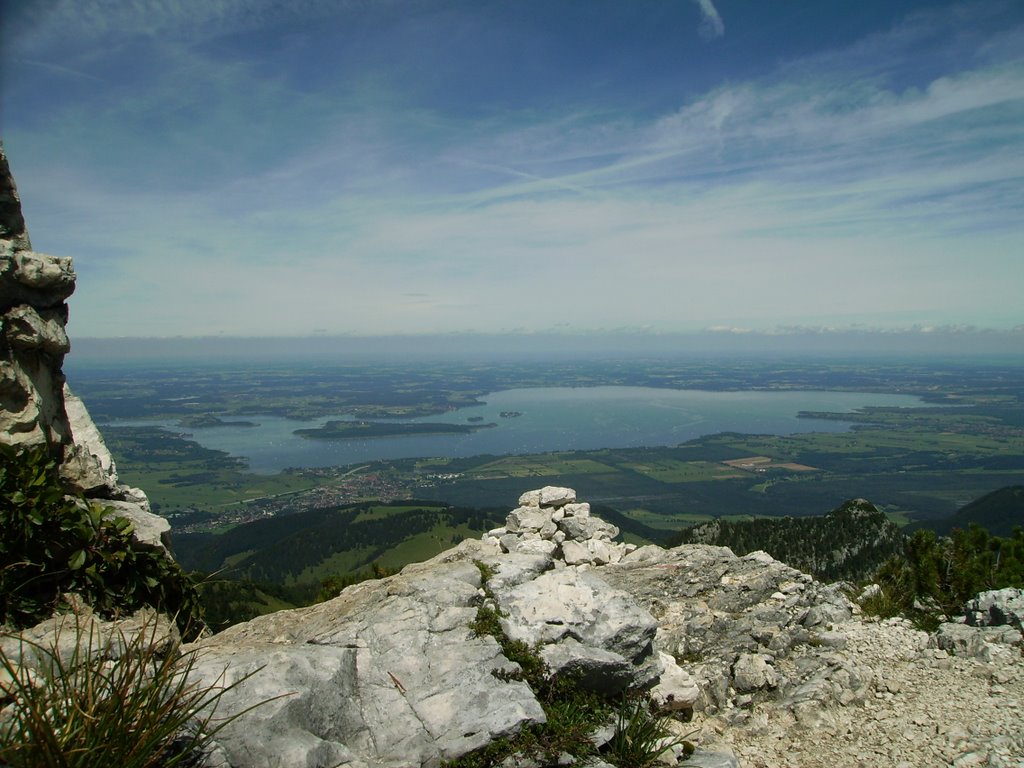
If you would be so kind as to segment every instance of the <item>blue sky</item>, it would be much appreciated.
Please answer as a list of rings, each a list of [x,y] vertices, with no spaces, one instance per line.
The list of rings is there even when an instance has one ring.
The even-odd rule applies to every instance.
[[[71,303],[73,337],[460,333],[760,331],[979,328],[1024,329],[1024,5],[1019,0],[953,3],[894,0],[501,0],[25,0],[5,6],[0,126],[36,250],[74,257],[80,285]]]

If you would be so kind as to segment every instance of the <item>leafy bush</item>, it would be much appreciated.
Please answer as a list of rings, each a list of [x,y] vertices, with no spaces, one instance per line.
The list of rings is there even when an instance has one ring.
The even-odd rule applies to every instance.
[[[0,645],[0,695],[7,700],[0,722],[0,764],[14,768],[94,768],[101,765],[122,768],[170,768],[195,764],[218,731],[248,710],[215,722],[214,713],[221,696],[243,680],[228,686],[204,686],[188,679],[196,660],[194,653],[179,657],[174,653],[161,652],[157,637],[157,626],[154,622],[132,636],[118,632],[96,650],[95,630],[76,627],[73,648],[63,659],[56,640],[50,648],[21,639],[21,654],[7,654]],[[21,656],[36,656],[37,670],[21,664]]]
[[[141,545],[132,538],[133,525],[131,521],[83,498],[66,496],[58,477],[56,462],[49,456],[45,448],[19,449],[0,444],[0,622],[19,627],[29,626],[52,613],[63,593],[76,592],[100,614],[109,617],[148,605],[175,616],[184,637],[192,638],[202,630],[202,614],[197,592],[184,571],[160,548]]]

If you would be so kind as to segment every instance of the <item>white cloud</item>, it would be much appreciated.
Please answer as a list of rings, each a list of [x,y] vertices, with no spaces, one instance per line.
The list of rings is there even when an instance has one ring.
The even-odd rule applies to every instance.
[[[835,327],[850,323],[1019,325],[1019,285],[1023,284],[1024,138],[1018,129],[1024,104],[1024,67],[1018,62],[957,57],[967,64],[914,86],[896,87],[860,62],[899,58],[890,51],[912,36],[906,29],[804,67],[796,65],[710,90],[668,114],[636,116],[607,104],[461,118],[376,93],[367,98],[338,87],[305,93],[239,62],[231,64],[171,44],[160,49],[166,69],[130,100],[98,98],[62,114],[57,129],[8,137],[34,157],[36,174],[19,180],[36,247],[76,257],[81,279],[72,307],[72,333],[91,335],[151,334],[368,333],[517,329],[649,327],[659,330]],[[52,160],[55,145],[77,148],[72,162]]]
[[[711,0],[694,0],[701,12],[702,16],[702,21],[699,28],[701,35],[707,39],[712,39],[722,37],[725,32],[725,28],[724,23],[719,13]]]

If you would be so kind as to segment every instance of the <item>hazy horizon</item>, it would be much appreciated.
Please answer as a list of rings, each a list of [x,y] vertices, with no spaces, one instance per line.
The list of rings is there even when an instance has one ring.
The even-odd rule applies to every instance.
[[[932,330],[896,333],[872,331],[852,332],[809,331],[768,334],[763,333],[712,332],[689,334],[478,334],[282,337],[72,338],[72,351],[66,364],[73,370],[75,366],[140,361],[276,362],[329,361],[384,362],[438,360],[493,362],[566,359],[579,360],[661,358],[728,360],[739,357],[835,360],[886,359],[994,361],[1024,365],[1024,328],[1009,332]]]

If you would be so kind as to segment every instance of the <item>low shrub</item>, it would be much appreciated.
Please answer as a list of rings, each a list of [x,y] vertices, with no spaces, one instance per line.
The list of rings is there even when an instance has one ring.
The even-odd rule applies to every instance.
[[[188,576],[162,548],[141,545],[132,538],[133,522],[79,496],[67,496],[59,480],[57,464],[44,447],[23,449],[0,445],[0,623],[26,628],[53,613],[63,594],[76,593],[97,612],[109,618],[148,605],[175,617],[184,637],[189,640],[199,634],[204,626],[198,593]]]
[[[933,631],[940,622],[961,614],[965,603],[981,591],[1006,587],[1024,587],[1024,533],[1018,528],[1010,538],[993,537],[984,529],[972,524],[966,530],[955,529],[949,537],[938,537],[932,531],[921,529],[906,539],[903,553],[891,558],[878,569],[872,579],[880,588],[860,603],[865,612],[885,618],[898,615],[906,616],[922,629]]]

